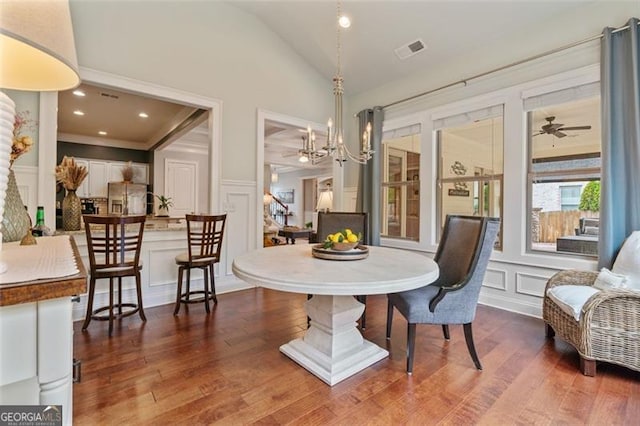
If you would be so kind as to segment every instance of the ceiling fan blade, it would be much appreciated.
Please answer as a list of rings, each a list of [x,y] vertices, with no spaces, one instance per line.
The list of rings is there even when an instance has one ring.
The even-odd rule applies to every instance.
[[[533,134],[532,136],[537,136],[547,133],[543,131],[538,131],[538,132]]]
[[[567,136],[568,135],[560,131],[557,131],[553,133],[553,135],[559,138],[562,138]]]
[[[592,126],[588,125],[586,126],[580,126],[566,127],[562,127],[556,130],[562,131],[571,130],[588,130],[592,128]]]

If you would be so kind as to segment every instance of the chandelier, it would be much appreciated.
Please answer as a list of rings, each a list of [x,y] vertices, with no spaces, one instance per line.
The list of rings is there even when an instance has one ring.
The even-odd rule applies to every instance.
[[[344,92],[343,79],[341,72],[341,28],[348,28],[351,24],[346,17],[341,16],[341,6],[339,0],[337,4],[336,34],[337,56],[337,69],[333,81],[333,90],[335,101],[335,122],[330,118],[327,124],[327,132],[326,143],[323,147],[318,149],[316,143],[316,137],[310,126],[307,127],[307,132],[302,138],[302,147],[299,151],[299,161],[304,163],[309,162],[315,164],[327,158],[333,158],[341,165],[348,160],[361,164],[366,164],[372,157],[374,152],[371,148],[371,123],[368,123],[362,137],[359,153],[352,153],[344,142],[343,135],[343,96]]]

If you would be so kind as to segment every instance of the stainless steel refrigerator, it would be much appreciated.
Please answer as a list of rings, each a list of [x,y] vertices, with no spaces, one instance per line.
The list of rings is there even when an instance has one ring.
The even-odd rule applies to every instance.
[[[138,215],[146,214],[147,210],[147,185],[143,184],[128,183],[122,182],[108,182],[108,214]]]

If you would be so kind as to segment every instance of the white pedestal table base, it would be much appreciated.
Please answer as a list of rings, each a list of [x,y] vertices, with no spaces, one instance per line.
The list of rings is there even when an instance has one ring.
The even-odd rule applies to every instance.
[[[280,351],[288,356],[309,371],[331,386],[353,375],[367,367],[389,356],[388,351],[363,338],[357,327],[357,322],[364,310],[364,305],[351,296],[315,295],[305,303],[305,310],[310,318],[310,326],[303,338],[296,339],[280,347]]]

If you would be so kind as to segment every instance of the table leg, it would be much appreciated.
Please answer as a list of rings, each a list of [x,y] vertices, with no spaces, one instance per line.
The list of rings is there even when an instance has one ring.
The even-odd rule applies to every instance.
[[[280,351],[288,356],[329,385],[333,385],[347,378],[382,359],[388,357],[388,351],[364,339],[357,327],[357,321],[364,309],[364,305],[351,296],[315,295],[305,303],[305,309],[311,320],[309,328],[303,338],[296,339],[280,347]]]

